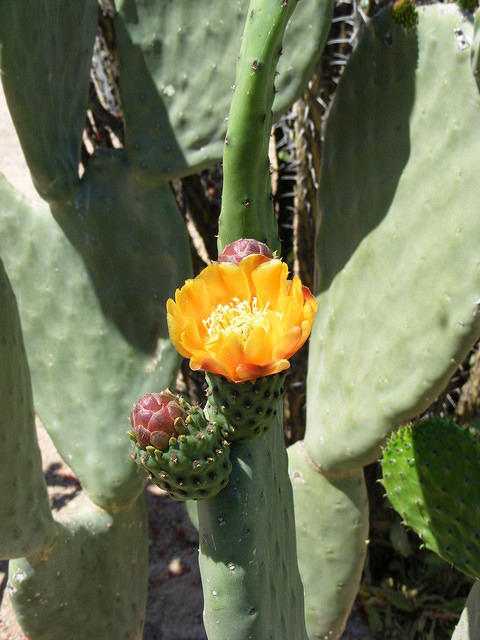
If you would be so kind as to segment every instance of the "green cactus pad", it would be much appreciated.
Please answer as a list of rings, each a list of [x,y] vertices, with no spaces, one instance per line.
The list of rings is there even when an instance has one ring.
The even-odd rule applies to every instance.
[[[0,558],[14,558],[46,548],[54,540],[55,530],[42,471],[42,462],[36,437],[30,377],[15,298],[1,261],[0,262],[0,484]]]
[[[209,640],[243,640],[250,638],[257,640],[307,640],[304,619],[303,587],[298,573],[293,509],[292,488],[288,477],[287,460],[283,435],[281,402],[277,402],[276,422],[264,437],[243,443],[234,443],[231,448],[232,472],[228,486],[215,498],[198,502],[200,549],[200,567],[205,602],[204,621]]]
[[[352,470],[373,461],[379,454],[381,444],[395,426],[422,411],[434,400],[480,333],[477,305],[480,288],[478,245],[480,218],[478,211],[478,164],[480,137],[471,133],[480,129],[480,97],[470,67],[471,24],[455,5],[420,6],[417,29],[407,32],[392,22],[389,7],[371,20],[366,27],[342,77],[326,127],[319,201],[322,221],[317,238],[318,271],[317,284],[324,292],[319,298],[319,313],[310,339],[306,446],[310,457],[327,472]]]
[[[243,441],[257,437],[263,434],[276,420],[278,399],[282,396],[286,373],[282,372],[278,374],[259,378],[254,381],[249,381],[242,383],[234,383],[219,375],[207,373],[206,378],[208,384],[206,413],[214,419],[219,419],[223,435],[229,442]]]
[[[293,489],[299,567],[305,593],[305,610],[307,629],[310,638],[340,638],[358,590],[368,543],[369,520],[368,515],[368,498],[362,469],[346,477],[326,477],[306,458],[303,442],[298,442],[288,448],[289,473]]]
[[[468,575],[477,579],[480,575],[480,488],[478,480],[478,471],[480,467],[480,443],[477,437],[448,420],[434,418],[423,422],[402,427],[390,437],[384,450],[382,459],[383,483],[390,501],[408,526],[412,527],[422,539],[427,547]]]
[[[78,183],[78,170],[82,136],[86,115],[91,62],[98,17],[98,5],[96,0],[85,0],[81,2],[66,2],[62,0],[16,0],[0,2],[0,40],[2,48],[2,81],[9,106],[36,188],[42,197],[49,201],[68,200]]]
[[[125,435],[132,399],[148,391],[169,386],[176,373],[179,359],[169,340],[159,337],[155,350],[151,350],[152,340],[164,323],[165,313],[162,298],[173,283],[171,270],[178,264],[177,276],[180,283],[189,272],[188,243],[171,195],[167,188],[137,192],[124,162],[109,157],[104,160],[110,171],[102,174],[102,160],[95,161],[90,170],[91,181],[83,183],[81,206],[55,212],[93,273],[89,273],[81,256],[66,238],[44,206],[34,210],[2,180],[0,184],[0,250],[17,295],[31,369],[36,408],[62,456],[73,469],[92,499],[102,506],[114,507],[132,502],[143,488],[144,476],[130,458],[130,445]],[[103,272],[95,272],[96,261],[100,261],[100,247],[104,255]],[[141,251],[145,241],[149,253]],[[132,275],[127,274],[130,263]],[[143,336],[137,328],[145,329]],[[131,308],[126,307],[125,296]]]
[[[133,170],[140,179],[153,182],[165,176],[185,175],[220,160],[222,156],[226,125],[235,77],[235,66],[249,1],[239,0],[227,3],[223,0],[178,0],[174,2],[143,0],[121,0],[117,3],[118,13],[114,20],[120,63],[120,89],[126,124],[126,144]],[[278,92],[274,108],[277,113],[286,110],[302,93],[323,50],[331,20],[333,5],[332,0],[302,0],[294,14],[285,39],[284,54],[281,58],[277,83]]]
[[[17,619],[26,635],[33,640],[117,640],[121,639],[142,640],[147,591],[148,555],[146,506],[142,496],[131,509],[114,515],[106,512],[88,502],[77,508],[74,515],[57,522],[57,538],[55,544],[44,554],[17,559],[10,562],[7,587]]]
[[[214,422],[208,422],[201,409],[195,407],[189,411],[186,423],[187,433],[171,439],[167,450],[163,451],[150,446],[143,450],[136,445],[134,455],[136,462],[147,471],[152,482],[166,491],[171,497],[181,501],[206,499],[215,496],[227,485],[232,467],[230,460],[230,447],[228,442],[224,440],[219,428]],[[131,438],[136,439],[132,432]]]

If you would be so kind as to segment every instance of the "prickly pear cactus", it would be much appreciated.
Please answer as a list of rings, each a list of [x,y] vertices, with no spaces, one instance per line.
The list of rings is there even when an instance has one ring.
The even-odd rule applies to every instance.
[[[157,445],[152,436],[152,444],[141,447],[138,442],[138,432],[130,434],[135,444],[134,459],[148,472],[150,479],[172,497],[178,500],[203,499],[215,496],[227,485],[231,470],[229,442],[224,439],[219,426],[214,420],[208,420],[200,407],[188,407],[187,413],[181,432],[169,438],[167,442]]]
[[[142,638],[147,589],[146,577],[148,557],[146,509],[143,496],[129,509],[113,514],[99,508],[86,498],[82,505],[76,505],[76,512],[57,522],[55,544],[44,552],[11,561],[9,567],[9,587],[17,618],[29,638],[47,640],[66,638],[130,638],[137,640]]]
[[[434,399],[480,333],[476,304],[480,287],[477,244],[478,229],[475,158],[480,154],[480,138],[471,134],[480,127],[480,101],[470,62],[471,23],[455,5],[418,6],[418,26],[407,31],[393,22],[388,7],[366,24],[339,84],[326,124],[319,192],[321,218],[317,232],[317,284],[319,309],[310,343],[307,391],[307,429],[301,452],[297,444],[289,450],[296,504],[305,504],[308,493],[323,501],[328,483],[339,507],[333,520],[310,509],[296,510],[299,563],[304,581],[308,632],[313,637],[339,637],[361,574],[367,539],[367,507],[354,477],[361,477],[361,467],[375,460],[386,437],[399,423],[421,412]],[[331,541],[332,563],[322,563],[323,549],[312,560],[311,530]],[[343,505],[350,503],[358,510],[356,519]],[[317,604],[319,589],[329,608]],[[318,480],[305,475],[314,468]]]
[[[476,437],[449,420],[431,419],[417,424],[404,426],[391,436],[384,450],[382,459],[383,483],[389,500],[402,517],[405,523],[417,532],[427,547],[460,570],[477,580],[480,575],[480,514],[477,507],[480,497],[480,485],[478,481],[478,470],[480,462],[480,443]]]
[[[225,438],[232,442],[243,441],[262,435],[272,425],[272,420],[277,414],[278,399],[283,395],[285,378],[286,374],[282,372],[273,376],[269,376],[246,382],[233,385],[221,376],[207,373],[207,402],[206,411],[213,417],[219,417],[222,421],[222,431]]]

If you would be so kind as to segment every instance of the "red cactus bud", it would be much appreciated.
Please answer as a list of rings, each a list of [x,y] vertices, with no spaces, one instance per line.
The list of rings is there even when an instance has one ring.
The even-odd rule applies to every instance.
[[[138,446],[143,449],[149,445],[164,450],[168,447],[169,438],[176,436],[182,429],[187,414],[181,406],[177,397],[168,390],[164,390],[160,393],[147,393],[135,404],[130,416],[130,421],[135,432]]]
[[[227,245],[222,252],[218,259],[218,262],[228,262],[236,264],[246,257],[253,254],[260,254],[272,258],[272,252],[266,244],[254,239],[247,239],[243,238],[235,241]]]

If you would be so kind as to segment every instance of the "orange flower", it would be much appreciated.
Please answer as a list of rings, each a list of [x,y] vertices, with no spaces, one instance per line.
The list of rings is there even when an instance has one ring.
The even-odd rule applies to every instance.
[[[175,294],[175,300],[167,300],[167,317],[170,336],[175,347],[185,357],[190,358],[190,365],[193,370],[203,370],[222,375],[234,382],[242,382],[277,373],[290,367],[288,359],[304,344],[310,333],[317,306],[316,300],[307,287],[303,286],[297,276],[289,281],[287,264],[260,254],[252,254],[241,260],[238,264],[224,263],[212,263],[193,279],[189,279]]]

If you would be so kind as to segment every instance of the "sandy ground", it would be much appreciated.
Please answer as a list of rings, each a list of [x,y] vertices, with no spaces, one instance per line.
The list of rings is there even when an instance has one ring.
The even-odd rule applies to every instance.
[[[198,564],[198,536],[187,515],[183,504],[174,501],[154,487],[150,486],[146,489],[149,512],[149,538],[150,550],[149,573],[149,591],[144,640],[206,640],[202,622],[203,599]],[[74,509],[75,502],[82,499],[82,490],[72,472],[59,457],[49,437],[42,426],[38,425],[37,430],[43,461],[43,467],[54,514],[65,508]],[[34,202],[40,200],[33,186],[0,86],[0,170],[17,190]],[[9,602],[7,586],[7,561],[0,561],[0,640],[26,640],[17,624]],[[372,640],[368,630],[354,615],[342,640]],[[174,618],[170,614],[171,610],[176,612]]]

